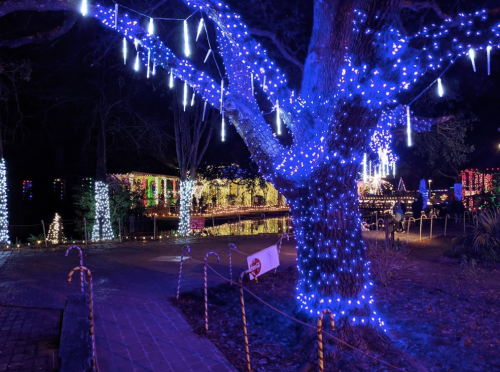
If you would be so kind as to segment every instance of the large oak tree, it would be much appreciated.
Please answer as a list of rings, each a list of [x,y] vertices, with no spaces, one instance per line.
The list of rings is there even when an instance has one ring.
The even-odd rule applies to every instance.
[[[204,17],[208,37],[216,36],[210,45],[219,52],[218,61],[223,63],[221,77],[202,70],[206,66],[196,60],[181,59],[159,37],[147,33],[147,19],[134,23],[122,13],[118,14],[117,31],[140,42],[138,49],[143,62],[171,72],[177,78],[187,82],[194,91],[223,113],[243,139],[263,175],[272,182],[290,203],[296,237],[299,278],[297,285],[297,299],[304,313],[316,316],[324,309],[332,310],[340,336],[359,346],[386,327],[374,308],[369,265],[361,232],[356,186],[360,164],[364,153],[373,150],[382,163],[395,161],[390,149],[390,129],[397,125],[409,125],[417,129],[428,129],[433,122],[410,118],[407,123],[405,102],[399,102],[399,94],[410,89],[429,72],[441,72],[460,56],[466,56],[471,48],[486,55],[487,46],[498,48],[500,26],[496,21],[499,11],[487,10],[448,16],[433,2],[415,2],[407,0],[315,0],[310,2],[314,16],[299,92],[294,92],[288,87],[287,78],[271,59],[261,45],[253,39],[251,29],[243,22],[244,16],[233,13],[221,1],[199,0],[185,0],[187,15],[195,11],[188,24],[195,34],[195,22]],[[80,2],[72,0],[48,0],[42,3],[30,0],[6,1],[0,7],[0,17],[15,11],[65,11],[69,16],[55,29],[11,41],[14,45],[47,39],[51,31],[56,37],[74,22],[74,15],[79,9]],[[403,7],[416,11],[430,9],[440,21],[416,31],[407,32],[401,18]],[[89,14],[98,18],[106,26],[114,28],[114,9],[96,5],[89,7]],[[274,109],[280,116],[279,120],[270,122],[265,107]],[[284,125],[280,132],[278,121]]]

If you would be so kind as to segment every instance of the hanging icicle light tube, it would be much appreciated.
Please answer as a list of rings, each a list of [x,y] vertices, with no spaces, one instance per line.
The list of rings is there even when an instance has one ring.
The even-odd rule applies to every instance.
[[[154,29],[153,18],[150,18],[148,29],[148,33],[149,35],[153,35],[154,33]]]
[[[202,31],[204,22],[203,16],[200,20],[198,27],[196,38],[196,41],[198,41],[198,39]]]
[[[475,55],[475,50],[472,48],[470,48],[469,50],[469,54],[472,64],[474,73],[475,72],[476,72]]]
[[[443,97],[444,93],[444,88],[443,90],[442,82],[441,78],[439,78],[437,79],[438,87],[438,93],[439,97]]]
[[[188,27],[187,20],[184,20],[183,22],[184,34],[184,48],[185,56],[188,57],[190,56],[189,36],[188,31]]]

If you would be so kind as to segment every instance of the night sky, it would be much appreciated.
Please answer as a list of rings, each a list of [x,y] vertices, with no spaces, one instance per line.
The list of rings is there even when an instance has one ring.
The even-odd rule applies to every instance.
[[[52,205],[45,210],[49,217],[59,207],[40,195],[52,194],[52,179],[60,177],[69,180],[95,176],[95,131],[92,127],[92,110],[102,88],[110,99],[126,91],[130,98],[131,106],[148,122],[163,126],[164,132],[173,135],[169,122],[173,119],[169,106],[171,98],[167,85],[167,75],[162,70],[152,79],[146,80],[144,72],[137,74],[132,71],[132,56],[124,67],[121,57],[121,37],[99,25],[97,21],[90,18],[79,19],[70,32],[50,42],[13,49],[0,49],[0,60],[4,62],[29,60],[32,71],[30,81],[18,83],[19,113],[12,95],[2,107],[2,117],[4,128],[5,156],[7,160],[11,198],[20,199],[22,179],[34,180],[37,206]],[[460,106],[466,106],[481,119],[467,138],[477,149],[470,157],[470,166],[477,167],[499,166],[500,142],[498,107],[500,100],[500,52],[493,50],[492,55],[492,75],[487,77],[485,56],[477,55],[478,72],[474,75],[469,59],[462,58],[444,75],[443,82],[449,95],[455,97]],[[108,132],[108,172],[142,171],[173,174],[176,161],[166,164],[154,157],[146,141],[132,140],[117,129]],[[31,14],[9,14],[0,33],[0,39],[14,39],[28,30],[49,28],[61,21],[62,14]],[[221,144],[218,126],[204,161],[211,163],[221,163],[229,160],[244,161],[250,155],[233,128],[229,128],[226,142]],[[402,103],[412,99],[436,77],[430,75],[400,99]],[[302,35],[307,39],[311,14],[306,8],[301,19]],[[176,29],[167,23],[162,31],[170,40],[179,42]],[[449,187],[452,180],[433,176],[433,188]],[[33,213],[26,212],[33,209],[31,205],[23,213],[12,212],[13,222],[24,220]],[[283,59],[277,58],[290,71],[292,87],[298,85],[297,79],[293,79],[293,66],[287,66]],[[176,158],[172,141],[166,150],[171,158]],[[148,129],[140,128],[138,137],[144,137]],[[304,57],[304,48],[299,48],[297,54],[300,59]],[[406,149],[402,146],[397,154],[403,157]],[[200,46],[198,54],[204,56],[206,51]],[[500,1],[484,4],[498,7]],[[407,188],[412,189],[418,186],[407,182]],[[435,86],[427,94],[435,94]],[[261,40],[266,46],[270,46],[266,39]],[[291,16],[283,8],[284,16]],[[67,190],[68,197],[72,190]]]

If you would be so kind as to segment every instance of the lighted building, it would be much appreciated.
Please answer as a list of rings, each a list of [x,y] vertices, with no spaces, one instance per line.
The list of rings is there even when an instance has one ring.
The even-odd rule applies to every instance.
[[[461,171],[462,185],[462,198],[464,205],[467,209],[472,209],[477,208],[488,203],[488,199],[495,198],[494,191],[495,187],[498,188],[500,180],[500,168],[486,168],[482,169],[476,168],[472,168]]]

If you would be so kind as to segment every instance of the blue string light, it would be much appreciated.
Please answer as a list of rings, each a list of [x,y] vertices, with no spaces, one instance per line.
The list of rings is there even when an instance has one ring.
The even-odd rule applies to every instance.
[[[407,126],[408,145],[412,144],[411,131],[429,130],[432,121],[411,116],[410,106],[423,92],[408,104],[400,104],[397,94],[407,90],[429,71],[441,72],[439,80],[457,58],[467,55],[471,50],[479,52],[500,46],[500,24],[488,26],[486,11],[458,15],[457,20],[445,19],[443,24],[434,24],[408,36],[389,24],[376,31],[369,26],[372,22],[364,11],[358,10],[353,14],[353,34],[369,38],[375,54],[369,61],[359,62],[346,52],[334,95],[327,97],[300,96],[288,89],[286,76],[275,64],[262,46],[251,37],[247,25],[223,3],[206,0],[184,0],[187,5],[202,13],[214,23],[219,53],[224,63],[226,88],[221,75],[219,80],[196,68],[187,60],[178,58],[157,36],[145,34],[137,21],[129,19],[127,14],[119,18],[117,30],[130,40],[138,37],[137,51],[144,57],[149,49],[158,66],[170,71],[170,81],[177,77],[186,83],[209,104],[221,110],[222,118],[221,138],[225,140],[224,102],[245,102],[243,120],[227,115],[252,150],[261,172],[275,182],[280,192],[289,197],[296,233],[298,269],[297,298],[303,310],[316,315],[325,307],[329,307],[338,319],[346,319],[352,324],[365,323],[377,324],[384,328],[385,324],[373,309],[372,285],[370,268],[361,234],[361,218],[356,207],[357,193],[355,182],[361,161],[365,169],[367,161],[380,178],[396,168],[397,157],[392,151],[392,130],[397,126]],[[277,123],[285,124],[295,140],[292,146],[282,146],[264,119],[254,96],[254,84],[263,92],[277,112]],[[369,131],[351,126],[346,118],[353,102],[361,109],[360,119],[374,118],[376,122]],[[114,22],[110,18],[112,12],[96,4],[93,15],[111,28]],[[359,138],[359,144],[368,142],[371,153],[363,156],[364,146],[354,148],[348,144],[350,138]],[[187,18],[184,22],[184,54],[190,55]],[[343,293],[345,282],[353,283],[353,297]],[[314,175],[326,170],[328,179],[324,182]],[[353,316],[358,310],[370,308],[369,314]],[[204,63],[213,51],[210,43]],[[425,45],[417,50],[409,44]],[[342,238],[335,235],[340,229]]]

